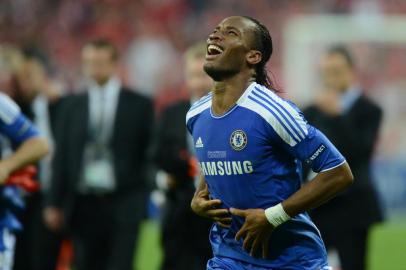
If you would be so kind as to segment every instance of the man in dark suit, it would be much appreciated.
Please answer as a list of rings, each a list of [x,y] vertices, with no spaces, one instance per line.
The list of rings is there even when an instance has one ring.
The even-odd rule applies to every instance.
[[[154,150],[155,161],[159,169],[163,171],[164,186],[166,186],[166,203],[164,208],[162,242],[164,253],[164,258],[161,270],[198,270],[205,269],[207,261],[211,256],[211,250],[208,239],[208,235],[211,222],[204,220],[193,214],[190,205],[195,189],[194,180],[197,165],[193,158],[193,146],[188,145],[191,140],[185,126],[185,118],[192,102],[207,94],[212,85],[212,81],[203,70],[204,59],[206,52],[206,43],[200,43],[191,47],[185,54],[185,85],[190,94],[191,99],[179,102],[168,107],[163,113],[159,122]]]
[[[331,48],[323,59],[321,65],[321,74],[325,89],[320,95],[316,97],[315,104],[303,111],[308,121],[323,132],[346,158],[352,169],[354,176],[354,184],[344,193],[313,211],[312,218],[320,229],[323,238],[328,249],[337,249],[343,270],[361,270],[365,269],[368,235],[371,225],[382,220],[382,215],[376,192],[373,185],[370,166],[375,143],[378,135],[382,117],[382,110],[362,93],[362,89],[357,85],[353,59],[349,51],[343,46]]]
[[[96,40],[86,44],[82,51],[83,70],[88,80],[87,91],[68,98],[60,114],[56,135],[56,150],[54,159],[50,201],[46,216],[47,223],[51,228],[59,229],[63,223],[71,233],[73,241],[75,266],[76,270],[133,270],[133,260],[140,222],[144,216],[146,201],[146,184],[143,173],[146,159],[146,153],[153,125],[153,106],[150,100],[122,86],[120,80],[115,76],[117,60],[116,48],[107,40]]]

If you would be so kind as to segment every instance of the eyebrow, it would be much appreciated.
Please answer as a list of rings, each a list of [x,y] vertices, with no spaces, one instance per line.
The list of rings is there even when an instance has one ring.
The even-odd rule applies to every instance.
[[[238,28],[231,26],[226,26],[225,29],[229,30],[230,29],[234,30],[241,34],[241,32]],[[214,30],[219,30],[221,27],[219,25],[215,27]]]
[[[230,29],[235,30],[238,32],[240,32],[238,28],[231,26],[227,26],[226,29]]]

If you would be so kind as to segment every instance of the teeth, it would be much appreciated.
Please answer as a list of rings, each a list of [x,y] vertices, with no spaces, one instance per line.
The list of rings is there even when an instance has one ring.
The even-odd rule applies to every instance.
[[[208,51],[211,53],[215,52],[222,53],[223,51],[219,46],[211,44],[211,45],[208,46]]]

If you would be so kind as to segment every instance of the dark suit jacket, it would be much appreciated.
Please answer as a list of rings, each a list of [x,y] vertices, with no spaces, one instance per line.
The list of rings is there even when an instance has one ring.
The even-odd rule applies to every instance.
[[[118,197],[127,198],[132,201],[123,202],[122,211],[127,212],[125,204],[134,208],[138,203],[138,208],[145,206],[145,198],[146,184],[143,176],[146,159],[146,151],[149,144],[153,125],[153,103],[145,97],[123,88],[120,92],[118,102],[113,134],[110,143],[114,158],[114,165],[117,187],[115,193]],[[88,126],[89,120],[88,103],[88,92],[69,96],[60,110],[55,133],[56,147],[53,162],[53,173],[49,200],[49,204],[63,209],[68,221],[75,203],[76,191],[82,168],[83,151],[88,138]],[[128,212],[123,216],[129,216]]]
[[[154,146],[152,151],[155,163],[157,167],[174,176],[176,183],[176,187],[167,191],[166,195],[167,199],[164,212],[163,223],[163,234],[162,232],[163,246],[165,251],[164,268],[173,269],[174,265],[170,266],[172,262],[178,260],[177,256],[181,253],[188,254],[188,256],[198,256],[205,262],[211,257],[211,249],[208,240],[208,236],[212,221],[201,218],[191,211],[190,205],[195,189],[193,177],[189,175],[189,160],[190,154],[188,150],[188,142],[186,124],[186,114],[191,105],[189,101],[181,101],[168,107],[162,114],[157,128]],[[189,265],[189,269],[196,269]],[[177,266],[181,263],[178,261]],[[187,228],[183,225],[187,224]]]
[[[186,114],[190,107],[190,101],[182,101],[170,106],[163,112],[157,127],[156,138],[153,149],[153,154],[155,162],[159,168],[175,176],[180,185],[187,183],[193,183],[193,179],[188,174],[189,165],[188,160],[188,156],[187,133],[185,121],[186,118]]]
[[[375,222],[382,220],[382,215],[377,195],[371,180],[371,169],[370,164],[382,117],[382,110],[370,100],[364,96],[360,96],[355,102],[348,112],[341,116],[333,117],[327,115],[314,106],[311,106],[304,111],[304,115],[309,122],[325,134],[345,157],[351,168],[354,176],[354,184],[342,194],[316,209],[312,212],[312,216],[315,222],[322,228],[329,228],[333,229],[346,228],[364,228]]]

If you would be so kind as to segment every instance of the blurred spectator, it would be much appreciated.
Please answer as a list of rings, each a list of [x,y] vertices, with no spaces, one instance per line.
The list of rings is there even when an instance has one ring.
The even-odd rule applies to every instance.
[[[41,184],[41,191],[27,196],[26,200],[26,209],[22,213],[21,219],[24,229],[17,237],[17,241],[15,255],[15,263],[13,269],[17,270],[51,270],[55,269],[60,242],[59,235],[55,234],[47,229],[42,220],[42,206],[44,202],[44,195],[48,190],[51,171],[50,166],[53,145],[52,131],[55,126],[55,121],[57,110],[61,103],[60,92],[48,77],[47,69],[48,63],[46,57],[38,50],[28,48],[22,51],[22,60],[16,70],[11,89],[16,102],[20,107],[23,113],[34,122],[41,133],[48,141],[50,146],[51,154],[46,157],[39,162],[38,178]]]
[[[141,74],[148,73],[152,70],[159,70],[166,65],[166,71],[177,70],[179,63],[170,62],[169,66],[163,63],[169,58],[178,57],[187,44],[195,40],[201,39],[220,18],[238,13],[253,16],[273,26],[272,32],[276,42],[282,41],[281,35],[286,22],[295,15],[318,14],[351,14],[360,15],[362,20],[364,14],[406,14],[406,2],[394,0],[330,0],[318,1],[314,0],[302,1],[298,0],[282,1],[256,0],[254,5],[250,1],[230,0],[173,0],[169,1],[161,0],[148,1],[142,0],[135,1],[129,0],[105,0],[101,1],[85,0],[74,1],[68,0],[59,0],[55,1],[43,0],[30,1],[26,0],[1,0],[0,5],[0,39],[4,42],[22,44],[27,40],[35,40],[41,47],[45,47],[47,51],[56,62],[58,67],[57,74],[72,83],[76,83],[79,69],[75,56],[83,42],[91,37],[100,36],[108,37],[114,41],[121,50],[129,48],[130,52],[126,61],[133,71],[128,75],[132,85],[144,86],[146,80]],[[152,96],[157,88],[156,81],[140,89]],[[154,49],[145,49],[143,42],[155,42],[155,40],[164,40],[163,46],[154,45]],[[272,64],[274,72],[280,68],[280,56],[275,55]],[[137,65],[143,65],[141,59],[147,59],[148,66],[145,70],[133,69]],[[140,59],[134,59],[133,55],[139,55]],[[161,54],[150,54],[151,50]],[[284,45],[276,43],[276,48]],[[140,51],[149,53],[141,55]],[[139,42],[131,42],[139,38]],[[163,62],[159,61],[162,56]]]
[[[60,114],[57,129],[55,158],[54,157],[50,204],[46,210],[52,213],[51,218],[47,220],[48,225],[55,230],[61,228],[63,222],[72,234],[74,250],[74,267],[78,270],[103,269],[132,270],[139,225],[145,214],[146,202],[146,185],[143,174],[143,170],[153,122],[153,107],[150,100],[122,86],[120,80],[116,75],[118,57],[116,48],[107,40],[100,39],[87,43],[82,50],[83,70],[89,82],[86,91],[70,97]]]
[[[197,164],[193,157],[193,146],[189,146],[190,136],[187,132],[185,124],[186,114],[192,103],[207,94],[212,85],[212,80],[203,70],[203,65],[206,52],[206,43],[199,43],[189,48],[185,55],[185,85],[190,94],[190,100],[181,101],[167,108],[162,114],[158,127],[155,149],[155,160],[158,168],[165,172],[161,186],[166,189],[166,203],[164,207],[162,242],[164,253],[164,258],[161,270],[196,270],[205,269],[207,261],[211,256],[211,249],[208,239],[208,235],[211,224],[208,220],[203,220],[192,213],[190,203],[195,190],[194,178],[197,173]]]
[[[171,68],[176,61],[177,54],[173,46],[166,36],[163,27],[149,18],[149,22],[143,22],[139,27],[142,31],[138,37],[130,44],[128,52],[127,61],[128,75],[130,84],[135,86],[143,91],[146,95],[155,96],[157,90],[162,84],[167,84],[170,79]],[[155,78],[161,78],[158,80]]]
[[[11,96],[12,95],[13,81],[15,77],[16,70],[20,67],[23,57],[22,52],[18,49],[10,45],[0,44],[0,87],[1,91],[6,93]]]
[[[382,110],[363,94],[364,89],[357,83],[355,68],[355,64],[350,52],[344,47],[339,46],[330,49],[324,57],[321,64],[321,75],[324,85],[324,89],[317,97],[313,105],[306,109],[304,113],[309,122],[319,129],[327,136],[346,158],[352,169],[355,181],[353,185],[344,193],[313,211],[312,217],[319,228],[328,250],[334,249],[338,251],[342,270],[362,270],[366,269],[367,240],[371,225],[383,219],[376,192],[371,180],[371,161],[382,118]]]

